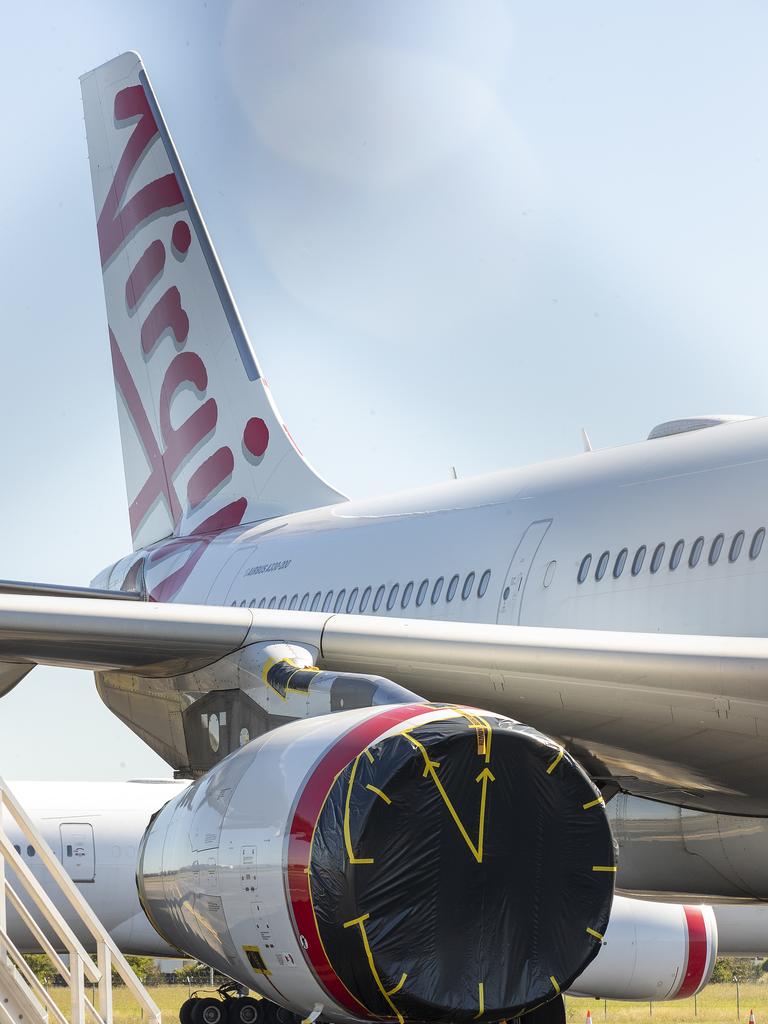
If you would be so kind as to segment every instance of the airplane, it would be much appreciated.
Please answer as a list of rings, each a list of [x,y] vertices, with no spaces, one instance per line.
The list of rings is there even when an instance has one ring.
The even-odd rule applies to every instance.
[[[144,949],[176,948],[262,995],[270,1011],[332,1021],[506,1020],[526,1016],[534,1024],[564,1020],[563,991],[617,998],[684,998],[707,984],[719,948],[768,948],[764,918],[745,905],[717,914],[700,899],[766,899],[768,879],[742,850],[765,852],[768,648],[763,612],[768,554],[763,494],[768,426],[765,419],[718,415],[669,420],[636,444],[363,501],[348,500],[308,465],[276,409],[140,57],[130,51],[87,74],[81,82],[134,551],[96,575],[90,588],[7,582],[0,587],[0,694],[15,686],[37,663],[93,669],[104,704],[173,768],[180,791],[146,788],[145,820],[126,824],[135,861],[140,909],[122,907]],[[63,826],[90,823],[72,790],[42,816]],[[87,830],[76,844],[52,833],[64,859],[88,861]],[[218,1024],[193,1005],[193,1024]]]

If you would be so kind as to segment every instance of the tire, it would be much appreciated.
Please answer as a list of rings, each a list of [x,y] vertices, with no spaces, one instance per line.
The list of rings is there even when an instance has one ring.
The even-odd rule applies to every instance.
[[[227,1024],[226,1019],[226,1005],[222,1000],[210,997],[192,1000],[196,1005],[192,1006],[191,1017],[192,1024]]]
[[[248,996],[231,998],[227,1002],[227,1016],[228,1024],[261,1024],[265,1021],[261,1001]]]
[[[178,1014],[180,1024],[192,1024],[192,1011],[198,1000],[197,998],[189,998],[184,1001],[179,1009]]]

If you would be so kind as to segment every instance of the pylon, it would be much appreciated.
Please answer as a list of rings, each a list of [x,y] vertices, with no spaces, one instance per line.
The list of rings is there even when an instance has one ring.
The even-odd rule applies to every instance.
[[[754,1009],[750,1009],[749,1020],[748,1024],[756,1024],[755,1019]]]
[[[592,1020],[591,1009],[587,1009],[585,1024],[592,1024]],[[754,1022],[751,1023],[754,1024]]]

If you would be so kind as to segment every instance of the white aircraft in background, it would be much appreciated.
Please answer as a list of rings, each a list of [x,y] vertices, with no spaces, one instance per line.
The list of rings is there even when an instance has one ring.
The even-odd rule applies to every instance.
[[[130,950],[182,950],[293,1012],[338,1021],[562,1019],[562,990],[614,998],[679,998],[697,992],[711,976],[719,926],[727,951],[768,950],[768,930],[749,906],[716,915],[698,903],[657,903],[613,894],[617,868],[610,817],[622,849],[621,889],[671,898],[767,899],[768,642],[766,633],[768,420],[743,417],[699,417],[662,424],[643,443],[366,501],[347,501],[306,463],[276,411],[140,59],[128,52],[83,77],[82,87],[134,550],[82,589],[7,583],[0,599],[0,684],[6,692],[38,663],[92,668],[104,703],[192,785],[114,790],[112,807],[134,806],[116,832],[94,789],[20,789],[70,868],[95,875],[78,881]],[[111,845],[128,876],[136,874],[141,907],[108,885]]]

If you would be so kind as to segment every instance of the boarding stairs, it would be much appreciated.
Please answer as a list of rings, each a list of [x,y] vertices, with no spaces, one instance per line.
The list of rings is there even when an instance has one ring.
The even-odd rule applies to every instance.
[[[113,1024],[112,993],[112,970],[119,975],[140,1008],[144,1024],[162,1024],[160,1011],[43,837],[16,799],[5,781],[0,776],[0,1024]],[[13,907],[30,933],[33,941],[48,958],[69,989],[69,1014],[64,1012],[35,975],[10,937],[7,928],[7,908]],[[14,821],[26,839],[34,848],[48,875],[45,887],[32,872],[16,850],[6,831],[9,818]],[[48,895],[57,890],[73,908],[92,938],[89,944],[97,951],[95,963]],[[9,867],[15,875],[18,888],[9,881]],[[68,964],[63,960],[59,950],[66,950]],[[37,916],[30,909],[30,903],[37,907]]]

